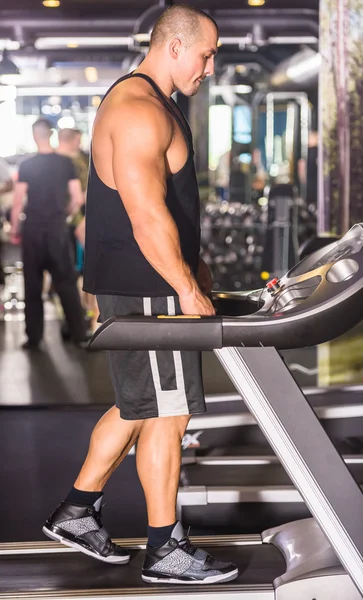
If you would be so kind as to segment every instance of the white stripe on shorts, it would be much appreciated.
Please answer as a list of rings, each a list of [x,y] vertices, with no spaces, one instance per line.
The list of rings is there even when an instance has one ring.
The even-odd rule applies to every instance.
[[[156,392],[156,396],[158,408],[159,417],[166,416],[184,415],[189,414],[189,409],[186,395],[181,353],[180,351],[173,351],[174,365],[175,369],[177,390],[162,391],[161,387],[160,376],[157,362],[156,351],[149,351],[152,376]],[[143,298],[144,316],[152,316],[151,302],[151,298]],[[168,315],[175,316],[175,302],[173,297],[167,297],[167,303]]]

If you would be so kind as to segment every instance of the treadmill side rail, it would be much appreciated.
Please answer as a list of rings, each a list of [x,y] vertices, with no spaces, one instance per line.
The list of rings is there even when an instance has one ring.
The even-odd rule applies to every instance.
[[[230,348],[214,351],[244,400],[276,454],[316,520],[322,529],[342,563],[363,596],[363,494],[327,435],[314,412],[279,355],[275,348]]]

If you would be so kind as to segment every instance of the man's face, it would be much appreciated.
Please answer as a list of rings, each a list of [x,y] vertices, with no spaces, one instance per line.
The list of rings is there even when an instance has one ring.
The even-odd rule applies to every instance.
[[[181,47],[175,67],[174,82],[178,90],[187,96],[192,96],[197,93],[203,79],[208,76],[214,74],[214,57],[217,52],[218,33],[214,25],[209,19],[200,18],[200,35],[198,40],[189,48]]]

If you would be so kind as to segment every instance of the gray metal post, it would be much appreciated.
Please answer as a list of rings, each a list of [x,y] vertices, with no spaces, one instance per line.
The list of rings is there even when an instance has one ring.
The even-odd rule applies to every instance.
[[[318,419],[275,348],[225,348],[214,351],[254,417],[314,517],[321,527],[342,563],[363,596],[363,494],[325,432]]]

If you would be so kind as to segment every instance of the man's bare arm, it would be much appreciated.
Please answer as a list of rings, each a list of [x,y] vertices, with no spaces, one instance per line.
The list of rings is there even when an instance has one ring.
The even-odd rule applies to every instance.
[[[28,188],[28,184],[24,182],[19,182],[15,184],[15,189],[13,201],[13,205],[11,213],[11,235],[14,236],[17,234],[19,225],[19,217],[22,211],[26,196]]]
[[[80,209],[84,202],[85,201],[83,191],[82,193],[81,183],[79,179],[73,179],[68,182],[68,190],[70,198],[69,204],[67,208],[68,208],[68,213],[72,215],[76,214]]]
[[[113,131],[113,171],[115,182],[131,222],[135,239],[145,257],[159,274],[173,287],[180,298],[183,311],[192,312],[196,314],[214,314],[214,310],[208,299],[203,296],[196,281],[182,255],[177,227],[165,203],[167,171],[166,164],[166,152],[172,140],[172,132],[166,118],[159,109],[147,101],[135,103],[128,110],[123,107],[119,118],[114,120],[117,124]]]

